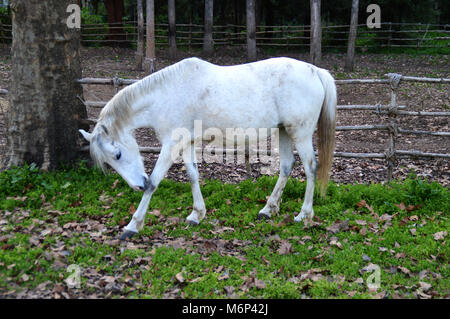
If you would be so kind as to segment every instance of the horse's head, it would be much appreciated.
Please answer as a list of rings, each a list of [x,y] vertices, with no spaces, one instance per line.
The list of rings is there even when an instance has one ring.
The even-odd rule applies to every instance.
[[[145,190],[149,184],[148,176],[145,171],[142,159],[140,155],[139,148],[135,139],[130,132],[121,134],[119,138],[112,135],[104,125],[97,124],[91,134],[83,130],[79,130],[85,139],[90,142],[90,153],[96,165],[101,167],[104,172],[107,164],[120,174],[131,187],[136,190]]]

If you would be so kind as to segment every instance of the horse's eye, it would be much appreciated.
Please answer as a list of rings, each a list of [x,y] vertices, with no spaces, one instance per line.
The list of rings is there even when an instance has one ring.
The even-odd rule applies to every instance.
[[[121,152],[119,151],[120,152],[116,154],[116,160],[119,160],[121,157]]]

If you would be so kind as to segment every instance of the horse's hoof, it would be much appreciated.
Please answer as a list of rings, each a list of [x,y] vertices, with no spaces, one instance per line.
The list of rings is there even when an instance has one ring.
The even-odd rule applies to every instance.
[[[294,222],[297,223],[303,222],[305,219],[305,217],[301,217],[301,216],[297,218],[297,217],[298,216],[294,217]]]
[[[294,222],[298,223],[307,221],[305,222],[309,223],[312,222],[312,217],[301,212],[296,216],[294,218]]]
[[[119,238],[119,240],[126,240],[132,237],[138,233],[129,230],[125,230],[121,235]]]
[[[199,225],[199,221],[198,223],[197,221],[188,219],[187,221],[186,219],[187,224],[191,226],[195,226]]]
[[[260,220],[266,220],[270,219],[270,216],[266,214],[262,213],[260,213],[257,215],[257,219]]]

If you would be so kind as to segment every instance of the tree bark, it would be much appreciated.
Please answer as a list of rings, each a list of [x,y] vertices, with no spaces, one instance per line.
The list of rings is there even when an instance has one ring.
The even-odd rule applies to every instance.
[[[86,108],[76,96],[82,96],[82,86],[74,81],[81,77],[80,48],[80,29],[69,29],[66,23],[70,14],[65,12],[72,0],[13,0],[11,4],[13,19],[12,67],[9,97],[9,110],[7,118],[7,167],[35,163],[42,169],[52,169],[57,167],[60,162],[69,162],[78,158],[79,128],[89,129],[81,124],[80,121],[87,118]]]
[[[175,0],[168,0],[168,11],[169,35],[169,57],[171,60],[175,60],[177,55],[176,36],[176,23]]]
[[[310,0],[311,14],[311,19],[310,50],[310,62],[315,65],[320,66],[321,62],[321,42],[322,38],[321,25],[321,17],[320,13],[321,1],[319,0]]]
[[[357,32],[358,18],[358,14],[359,0],[352,0],[351,18],[349,36],[348,41],[347,54],[345,62],[345,68],[344,66],[345,71],[349,72],[353,72],[354,68],[355,41],[356,41]]]
[[[256,59],[256,31],[255,8],[255,0],[247,0],[246,5],[247,3],[246,10],[247,32],[247,46],[248,60],[251,61],[255,61]]]
[[[137,0],[137,6],[138,28],[138,38],[137,42],[136,63],[136,67],[138,70],[142,70],[143,66],[144,52],[144,23],[143,4],[143,0]]]
[[[205,0],[205,8],[204,29],[203,51],[204,55],[211,55],[213,52],[213,0]]]
[[[117,41],[117,42],[111,44],[115,44],[118,46],[123,47],[127,46],[126,42],[119,42],[127,39],[124,34],[123,25],[123,21],[124,5],[123,0],[105,0],[105,5],[107,12],[108,21],[109,27],[109,31],[108,40]]]

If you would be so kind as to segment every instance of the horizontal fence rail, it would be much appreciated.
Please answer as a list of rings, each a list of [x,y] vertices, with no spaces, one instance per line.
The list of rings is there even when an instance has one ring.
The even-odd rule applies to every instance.
[[[355,47],[363,51],[373,48],[445,48],[450,46],[450,24],[395,23],[384,22],[379,29],[369,29],[366,24],[358,24]],[[138,26],[137,21],[125,21],[121,23],[81,24],[81,41],[85,44],[101,44],[124,43],[133,44],[137,43],[138,33]],[[261,25],[256,27],[256,38],[257,46],[266,47],[280,47],[291,48],[308,47],[310,43],[310,25],[268,26]],[[213,26],[213,40],[215,46],[239,46],[247,44],[246,25],[226,24]],[[350,25],[323,25],[322,30],[322,47],[333,49],[346,49]],[[176,24],[176,40],[178,46],[197,47],[203,46],[204,26],[197,24]],[[155,24],[155,45],[164,47],[168,46],[168,24]],[[12,38],[12,25],[0,24],[0,42],[10,42]],[[144,35],[146,30],[146,24],[144,24]]]

